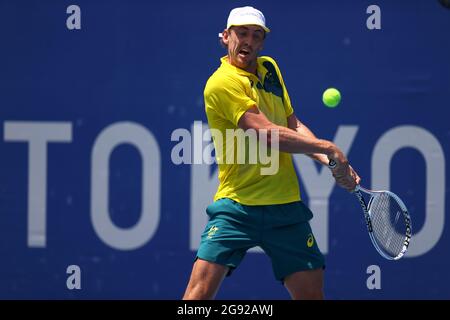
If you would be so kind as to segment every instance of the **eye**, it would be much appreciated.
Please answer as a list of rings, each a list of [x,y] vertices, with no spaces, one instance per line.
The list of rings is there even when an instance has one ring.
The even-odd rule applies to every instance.
[[[253,37],[255,38],[253,39],[260,41],[258,40],[262,40],[263,36],[259,33],[255,33]]]

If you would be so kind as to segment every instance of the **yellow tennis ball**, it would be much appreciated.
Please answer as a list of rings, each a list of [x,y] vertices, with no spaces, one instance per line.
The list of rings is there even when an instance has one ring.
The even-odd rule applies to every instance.
[[[339,91],[337,89],[333,88],[328,88],[328,89],[324,91],[322,98],[323,102],[326,106],[331,108],[335,107],[339,104],[341,99],[341,95]]]

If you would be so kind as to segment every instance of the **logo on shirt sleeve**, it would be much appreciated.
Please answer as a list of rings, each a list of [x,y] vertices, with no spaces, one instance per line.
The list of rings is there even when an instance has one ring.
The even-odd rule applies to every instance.
[[[314,238],[312,233],[311,232],[308,236],[307,242],[307,246],[310,248],[314,245]]]
[[[207,238],[210,239],[214,236],[219,229],[219,228],[214,225],[209,229]]]
[[[267,72],[264,78],[263,89],[267,92],[271,93],[281,98],[283,98],[283,88],[280,80],[276,71],[275,67],[271,62],[267,61],[265,61],[264,63],[263,61],[263,65],[267,70]]]

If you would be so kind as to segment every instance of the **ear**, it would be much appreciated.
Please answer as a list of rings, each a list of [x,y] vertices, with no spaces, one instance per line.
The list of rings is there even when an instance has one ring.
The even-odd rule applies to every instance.
[[[230,33],[228,29],[224,29],[224,31],[222,33],[222,39],[224,44],[227,45],[228,45]]]

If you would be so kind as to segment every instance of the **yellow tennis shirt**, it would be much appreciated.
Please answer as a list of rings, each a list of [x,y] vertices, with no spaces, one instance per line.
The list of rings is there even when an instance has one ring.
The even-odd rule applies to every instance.
[[[263,56],[257,58],[257,70],[258,76],[231,65],[226,57],[221,58],[221,65],[208,80],[204,92],[205,108],[209,126],[212,131],[220,132],[224,138],[220,142],[213,136],[219,170],[219,186],[214,199],[229,198],[246,205],[267,205],[288,203],[300,200],[300,194],[297,176],[289,153],[279,152],[279,167],[275,174],[267,175],[261,174],[261,169],[270,166],[265,162],[261,162],[259,157],[257,163],[229,163],[222,159],[224,152],[220,154],[219,149],[227,150],[227,143],[232,141],[225,138],[227,129],[238,129],[238,122],[240,118],[250,107],[257,106],[272,123],[282,126],[287,127],[287,118],[294,112],[280,71],[275,61],[271,57]]]

